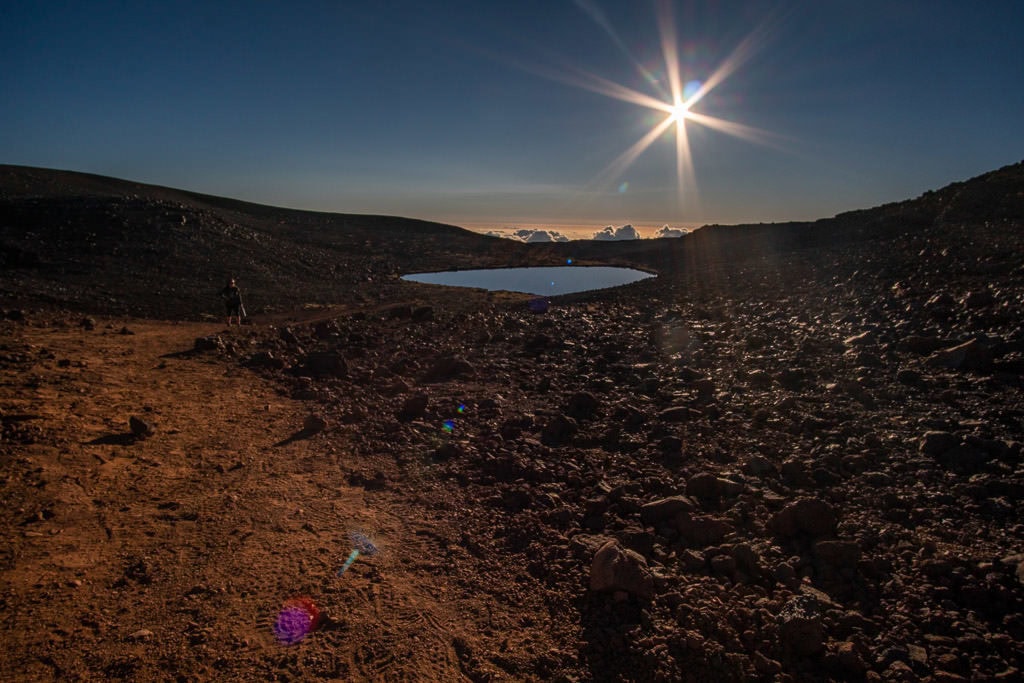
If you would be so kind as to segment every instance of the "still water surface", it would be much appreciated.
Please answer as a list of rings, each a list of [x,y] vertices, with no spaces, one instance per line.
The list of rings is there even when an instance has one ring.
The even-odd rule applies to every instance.
[[[486,289],[492,291],[508,291],[551,296],[618,286],[653,277],[650,273],[628,268],[601,266],[558,266],[550,267],[510,268],[467,270],[411,274],[401,279],[422,283]]]

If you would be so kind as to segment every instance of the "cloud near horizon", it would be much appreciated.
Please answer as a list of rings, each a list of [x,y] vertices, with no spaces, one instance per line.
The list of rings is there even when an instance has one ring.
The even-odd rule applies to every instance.
[[[607,226],[602,230],[594,233],[592,239],[598,241],[623,241],[641,239],[641,235],[630,223],[617,228],[611,226]]]
[[[690,232],[690,230],[683,228],[673,228],[667,225],[665,225],[654,234],[654,238],[678,238]]]

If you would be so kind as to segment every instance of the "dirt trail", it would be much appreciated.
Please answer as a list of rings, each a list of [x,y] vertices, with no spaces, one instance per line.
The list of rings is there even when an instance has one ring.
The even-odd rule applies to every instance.
[[[5,624],[0,669],[21,679],[95,680],[102,677],[141,680],[272,678],[465,680],[456,648],[472,639],[486,610],[455,608],[446,598],[459,591],[450,578],[433,570],[445,551],[436,527],[444,523],[411,506],[397,491],[348,486],[338,466],[359,464],[342,439],[299,434],[308,410],[249,371],[188,353],[197,337],[224,331],[221,325],[112,320],[89,330],[71,326],[8,326],[0,337],[0,403],[4,425],[0,487],[5,533],[0,555],[0,603]],[[276,643],[272,626],[284,599],[305,595],[328,614],[323,627],[296,647]],[[366,529],[377,536],[383,551],[335,576],[350,549],[349,530]],[[156,425],[153,437],[134,440],[127,421],[134,414]]]

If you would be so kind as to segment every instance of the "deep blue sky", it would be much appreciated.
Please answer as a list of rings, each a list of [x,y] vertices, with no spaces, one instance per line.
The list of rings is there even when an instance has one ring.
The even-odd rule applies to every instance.
[[[1024,159],[1024,1],[809,0],[805,2],[674,2],[673,12],[684,78],[703,80],[752,32],[758,32],[758,50],[693,110],[772,132],[776,147],[757,145],[688,122],[699,201],[678,202],[674,133],[668,131],[620,175],[595,185],[603,170],[666,115],[557,80],[577,69],[655,96],[631,58],[661,77],[664,73],[656,4],[645,0],[595,0],[247,2],[6,2],[0,31],[0,162],[77,170],[292,207],[412,216],[464,225],[578,224],[669,225],[818,218],[911,196]]]

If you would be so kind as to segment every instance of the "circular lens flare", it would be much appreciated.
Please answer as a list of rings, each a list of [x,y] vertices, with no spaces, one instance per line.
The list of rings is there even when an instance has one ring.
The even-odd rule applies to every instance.
[[[683,86],[683,97],[685,101],[688,101],[696,95],[701,89],[703,85],[702,81],[698,80],[690,80]]]

